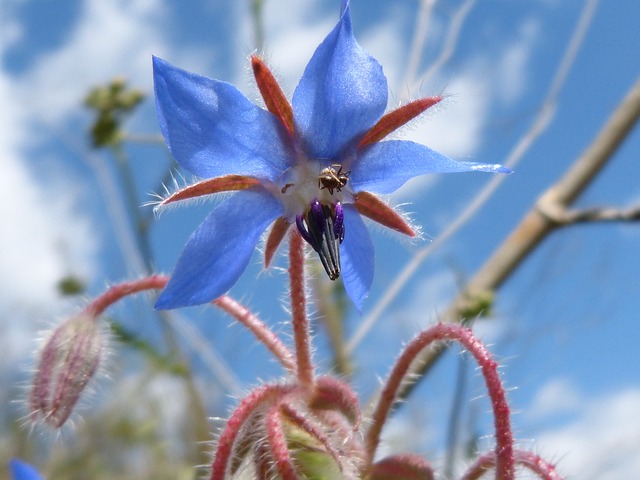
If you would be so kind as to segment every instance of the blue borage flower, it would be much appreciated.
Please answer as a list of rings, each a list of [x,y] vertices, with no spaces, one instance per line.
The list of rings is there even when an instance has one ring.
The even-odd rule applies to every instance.
[[[34,467],[18,459],[11,459],[9,463],[10,470],[12,475],[12,480],[42,480],[42,477]]]
[[[269,70],[258,56],[251,56],[253,71],[267,110],[255,105],[230,84],[189,73],[158,58],[153,58],[156,104],[161,131],[173,156],[182,167],[205,180],[180,190],[162,201],[160,205],[225,191],[235,192],[221,200],[189,239],[178,261],[170,281],[157,300],[156,308],[169,309],[206,303],[226,292],[244,271],[263,232],[273,223],[266,245],[265,262],[266,266],[290,226],[295,224],[303,237],[317,253],[330,279],[342,278],[346,291],[359,310],[372,284],[374,255],[372,243],[361,214],[386,226],[411,236],[416,234],[402,217],[373,194],[390,194],[411,178],[422,174],[467,171],[510,172],[503,166],[454,161],[424,146],[408,141],[379,141],[390,133],[442,99],[438,96],[417,100],[384,115],[388,92],[387,81],[379,63],[362,49],[353,36],[348,0],[343,0],[340,19],[335,27],[315,51],[289,103]]]

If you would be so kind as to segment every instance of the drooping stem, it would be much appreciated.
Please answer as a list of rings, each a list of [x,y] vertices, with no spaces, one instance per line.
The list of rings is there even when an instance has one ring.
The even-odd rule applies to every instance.
[[[275,356],[285,369],[292,373],[296,373],[296,366],[293,354],[280,340],[260,319],[244,306],[229,296],[224,295],[213,301],[213,304],[217,306],[232,316],[239,322],[252,332],[263,345]]]
[[[282,401],[279,406],[279,414],[285,419],[306,433],[321,445],[332,458],[335,461],[336,465],[340,465],[340,454],[333,445],[329,436],[323,428],[314,421],[314,417],[306,411],[300,411],[293,404]]]
[[[233,455],[233,447],[238,436],[243,426],[252,414],[255,413],[259,406],[272,401],[295,388],[291,386],[278,386],[264,386],[257,389],[244,398],[226,422],[225,427],[218,440],[217,446],[211,470],[211,480],[225,480],[227,467]]]
[[[512,480],[514,475],[513,440],[510,423],[510,412],[505,393],[497,369],[497,364],[488,351],[473,335],[471,330],[458,325],[446,324],[439,324],[421,333],[409,343],[395,364],[383,389],[373,414],[371,426],[366,434],[365,443],[367,458],[367,467],[371,466],[380,438],[381,431],[392,408],[398,397],[398,393],[401,386],[407,379],[406,375],[413,361],[424,349],[435,341],[444,340],[455,340],[462,344],[474,357],[480,366],[485,379],[494,414],[496,445],[496,478],[503,480]]]
[[[121,283],[110,288],[104,293],[98,297],[84,309],[84,313],[97,317],[102,314],[105,310],[114,303],[129,295],[143,291],[159,289],[164,288],[169,280],[169,276],[153,275],[142,279]]]
[[[543,480],[563,480],[563,478],[557,471],[554,465],[546,461],[539,456],[529,451],[514,450],[514,463],[527,469],[536,474]],[[461,478],[461,480],[476,480],[481,478],[483,474],[495,466],[496,462],[496,457],[494,452],[490,452],[478,458],[474,464],[469,467],[469,468]]]
[[[223,295],[212,302],[212,303],[233,317],[255,335],[259,342],[272,352],[285,369],[291,372],[296,372],[296,366],[292,352],[280,340],[265,324],[246,307],[227,295]],[[147,290],[155,290],[164,288],[169,280],[169,276],[154,275],[139,280],[121,283],[110,288],[104,293],[98,297],[85,308],[83,313],[87,314],[90,318],[95,318],[102,314],[108,307],[127,296]]]
[[[293,460],[288,446],[280,411],[281,403],[279,402],[271,406],[266,415],[266,430],[270,453],[273,457],[279,477],[283,480],[298,480],[299,476],[297,475]]]
[[[297,374],[299,382],[305,386],[311,386],[313,383],[314,371],[311,356],[309,325],[306,309],[306,301],[304,271],[304,245],[303,240],[297,230],[291,229],[289,255],[290,264],[289,266],[290,282],[291,308],[294,341],[296,352]]]

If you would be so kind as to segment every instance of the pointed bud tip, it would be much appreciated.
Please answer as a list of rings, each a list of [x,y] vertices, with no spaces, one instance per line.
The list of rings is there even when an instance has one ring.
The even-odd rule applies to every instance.
[[[84,313],[70,318],[54,329],[46,340],[40,353],[37,368],[34,376],[29,401],[30,421],[40,421],[53,428],[61,428],[74,410],[77,403],[88,383],[98,370],[104,355],[106,340],[106,333],[96,317]]]

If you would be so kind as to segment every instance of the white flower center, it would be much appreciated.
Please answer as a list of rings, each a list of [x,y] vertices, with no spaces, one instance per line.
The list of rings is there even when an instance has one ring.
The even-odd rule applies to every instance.
[[[348,184],[348,178],[349,172],[343,171],[341,165],[335,164],[328,166],[317,160],[307,160],[302,162],[286,171],[278,185],[274,186],[279,190],[273,193],[280,199],[284,207],[284,216],[290,223],[294,223],[297,215],[301,215],[309,209],[312,201],[317,200],[322,204],[329,205],[334,205],[338,202],[346,204],[355,202],[354,195]]]

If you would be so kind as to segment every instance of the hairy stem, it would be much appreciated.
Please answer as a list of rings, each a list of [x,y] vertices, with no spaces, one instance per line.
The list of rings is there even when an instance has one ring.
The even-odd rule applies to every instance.
[[[299,233],[293,228],[290,237],[290,249],[289,253],[290,261],[289,269],[290,279],[291,308],[294,342],[296,350],[297,375],[300,384],[308,387],[312,385],[314,380],[314,370],[311,355],[309,324],[306,309],[306,300],[304,270],[304,247],[303,240]]]
[[[292,386],[265,386],[254,390],[246,397],[241,402],[225,423],[225,427],[219,438],[212,465],[210,480],[225,480],[227,467],[233,456],[233,446],[245,423],[256,411],[263,404],[274,401],[279,397],[294,389]]]
[[[153,275],[142,279],[121,283],[110,288],[104,293],[98,297],[85,308],[84,313],[97,317],[103,313],[108,307],[125,297],[132,294],[138,293],[142,291],[159,289],[164,288],[170,277],[159,275]]]
[[[543,459],[539,456],[531,452],[519,450],[514,450],[514,460],[515,464],[524,467],[537,475],[544,480],[562,480],[563,478],[556,470],[554,466]],[[459,480],[476,480],[481,478],[484,473],[495,467],[496,461],[496,456],[493,451],[480,457],[476,461]]]
[[[389,376],[373,414],[370,429],[366,432],[365,443],[367,458],[366,467],[370,467],[380,440],[381,431],[395,403],[399,399],[398,395],[401,385],[407,381],[411,365],[421,352],[433,342],[443,340],[454,340],[460,343],[472,354],[479,365],[485,379],[494,414],[496,445],[495,453],[496,457],[496,478],[503,480],[509,480],[514,478],[513,440],[510,423],[510,412],[505,393],[497,369],[497,364],[488,351],[473,335],[471,330],[458,325],[446,324],[439,324],[421,333],[408,344],[397,361]]]
[[[502,175],[497,175],[492,178],[482,190],[456,219],[429,245],[421,249],[411,260],[389,286],[370,312],[364,319],[347,345],[348,353],[351,354],[387,308],[402,290],[402,289],[418,270],[420,266],[428,256],[447,242],[456,233],[473,218],[480,209],[489,199],[507,177]],[[530,128],[520,139],[502,164],[513,169],[549,125],[554,116],[557,102],[557,98],[569,72],[593,16],[597,0],[589,0],[585,4],[580,17],[554,77],[552,84]]]

